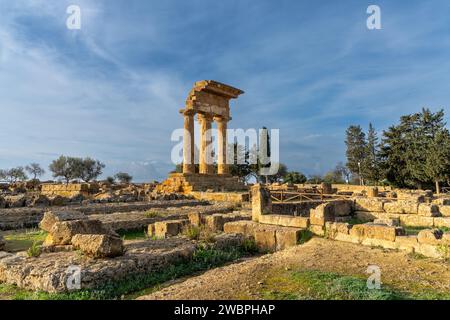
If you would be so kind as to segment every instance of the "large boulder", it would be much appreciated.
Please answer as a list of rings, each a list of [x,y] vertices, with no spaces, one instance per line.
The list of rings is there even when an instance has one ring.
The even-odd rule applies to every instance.
[[[26,202],[26,197],[23,195],[9,195],[5,197],[6,205],[6,207],[11,208],[13,208],[24,207]]]
[[[75,234],[72,239],[72,244],[75,249],[79,249],[85,254],[92,257],[97,258],[109,258],[118,256],[123,255],[124,249],[123,240],[119,237],[114,236],[110,235],[98,234]]]
[[[426,230],[421,230],[418,234],[417,238],[419,243],[424,244],[436,245],[441,243],[440,239],[442,239],[444,234],[442,230],[438,229],[424,229]]]
[[[51,210],[53,211],[48,211],[44,213],[44,217],[39,224],[40,229],[45,231],[50,232],[54,224],[58,222],[78,220],[87,220],[87,216],[80,212],[72,210]]]
[[[39,194],[40,195],[35,195],[27,199],[26,204],[28,206],[36,207],[37,206],[45,207],[50,206],[51,203],[49,199],[45,195]]]
[[[52,227],[49,234],[45,240],[44,245],[48,246],[61,245],[67,245],[71,244],[72,237],[78,234],[110,234],[115,235],[115,233],[109,229],[103,226],[102,222],[98,220],[76,220],[70,221],[56,222]]]

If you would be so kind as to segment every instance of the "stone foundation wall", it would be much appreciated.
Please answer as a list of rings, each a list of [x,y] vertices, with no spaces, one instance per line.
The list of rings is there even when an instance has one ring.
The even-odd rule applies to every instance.
[[[84,183],[82,184],[43,184],[41,187],[41,194],[48,196],[60,196],[69,198],[77,196],[82,195],[86,197],[91,193],[89,184]]]
[[[247,192],[199,192],[195,191],[190,193],[191,196],[198,200],[210,201],[227,202],[236,203],[238,204],[249,201],[249,193]]]
[[[197,200],[167,200],[165,201],[158,201],[135,203],[122,203],[100,204],[93,204],[82,206],[77,206],[59,207],[58,210],[62,210],[67,209],[81,212],[87,215],[100,214],[109,214],[119,212],[143,211],[155,208],[177,207],[188,206],[192,206],[204,204],[208,203]],[[22,208],[0,209],[0,230],[12,230],[16,229],[37,227],[39,223],[43,218],[44,214],[49,208],[42,207],[44,208]]]

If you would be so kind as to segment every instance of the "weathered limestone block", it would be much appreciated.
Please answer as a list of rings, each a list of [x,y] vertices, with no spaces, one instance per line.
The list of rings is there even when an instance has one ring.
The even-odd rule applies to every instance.
[[[434,223],[434,227],[439,227],[437,228],[443,227],[450,228],[450,217],[435,217],[437,218],[433,218]]]
[[[154,226],[155,230],[155,231],[154,235],[158,238],[166,238],[170,236],[175,236],[182,232],[182,228],[189,223],[189,220],[169,220],[167,221],[163,221],[155,222]]]
[[[439,207],[439,211],[442,216],[446,217],[450,217],[450,205],[440,205]]]
[[[189,212],[188,214],[188,218],[191,224],[195,226],[199,226],[204,223],[204,218],[202,213],[198,212]]]
[[[325,227],[325,233],[328,238],[337,240],[338,235],[349,235],[349,232],[352,226],[347,223],[335,222],[326,222]]]
[[[309,230],[316,235],[321,236],[325,236],[325,227],[320,225],[310,225]]]
[[[439,211],[439,207],[436,205],[432,204],[421,203],[418,207],[418,214],[422,216],[431,217],[435,217],[440,215]]]
[[[314,225],[325,226],[325,223],[329,221],[334,221],[335,217],[334,210],[334,206],[329,203],[324,203],[315,208],[310,210],[310,221],[311,225]]]
[[[245,234],[235,233],[223,233],[215,236],[215,240],[214,247],[217,249],[224,249],[237,248],[243,244],[245,238]]]
[[[252,202],[252,220],[258,222],[261,215],[268,214],[272,214],[272,206],[269,189],[268,190],[260,184],[256,184],[251,188]]]
[[[368,188],[367,189],[367,197],[371,198],[378,197],[379,191],[378,193],[378,188],[376,187],[370,187]]]
[[[418,209],[419,203],[417,202],[406,200],[397,200],[399,201],[388,202],[384,204],[384,210],[388,213],[413,214],[417,214],[418,213]]]
[[[74,235],[79,234],[115,234],[109,229],[104,227],[100,220],[76,220],[74,221],[70,221],[56,222],[52,227],[44,243],[45,246],[58,245],[67,245],[71,244],[71,240]]]
[[[418,233],[417,237],[418,241],[420,244],[424,244],[437,245],[442,243],[441,239],[442,239],[444,233],[439,229],[425,229],[427,230],[422,230]]]
[[[334,211],[334,215],[337,217],[343,216],[347,216],[352,214],[354,207],[354,201],[352,200],[334,200],[336,201],[329,202],[328,205],[332,206]]]
[[[349,216],[339,216],[335,217],[335,222],[339,222],[344,223],[348,222],[352,220],[353,216],[347,215]]]
[[[58,222],[78,220],[87,220],[87,216],[82,213],[78,211],[70,210],[51,210],[53,211],[48,211],[44,213],[44,217],[39,224],[40,229],[45,231],[50,232],[54,224]]]
[[[364,240],[365,238],[380,239],[380,240],[395,241],[396,236],[400,236],[405,234],[404,228],[391,226],[383,225],[379,225],[371,223],[365,223],[367,224],[354,225],[350,231],[350,235],[351,235],[356,239],[360,241]]]
[[[397,236],[395,240],[395,243],[398,249],[407,251],[408,252],[414,252],[418,244],[417,236],[412,235],[410,236]]]
[[[379,212],[383,212],[384,210],[384,205],[386,201],[382,199],[374,198],[356,198],[355,201],[355,210],[358,211]]]
[[[16,208],[23,207],[25,206],[26,198],[24,195],[7,195],[9,196],[5,196],[4,198],[6,202],[6,206],[9,208]]]
[[[99,258],[114,257],[118,256],[123,255],[124,251],[123,241],[120,237],[116,237],[111,235],[87,234],[76,234],[72,239],[72,244],[75,249],[80,249],[84,253],[95,258]]]
[[[283,226],[289,227],[304,228],[304,229],[308,228],[309,224],[309,218],[305,217],[293,216],[287,215],[267,214],[269,215],[264,215],[260,216],[259,221],[260,223],[267,224]]]
[[[213,231],[222,231],[224,226],[225,220],[222,214],[214,214],[205,217],[205,223],[207,227],[208,228]]]
[[[374,238],[366,238],[362,240],[361,244],[365,246],[380,247],[388,249],[397,249],[397,246],[395,242],[390,240]]]
[[[277,230],[276,233],[276,249],[277,251],[286,249],[287,248],[297,245],[301,235],[302,230],[296,229],[289,229],[283,228],[285,229]]]
[[[449,253],[448,245],[432,245],[428,244],[420,243],[419,244],[415,249],[415,253],[416,252],[425,256],[437,259],[448,258],[449,256],[448,251]]]
[[[398,218],[393,218],[389,219],[385,218],[383,219],[376,219],[372,222],[375,224],[383,225],[394,226],[400,226],[400,219]]]
[[[407,226],[428,227],[433,227],[434,225],[434,219],[437,219],[432,217],[427,217],[411,214],[403,214],[399,216],[401,224]]]
[[[255,231],[255,236],[254,234],[255,241],[259,248],[264,251],[275,252],[277,248],[276,241],[276,231],[272,228],[263,229],[265,228],[260,228]]]
[[[236,221],[234,222],[229,222],[224,224],[224,232],[227,233],[241,233],[247,235],[254,235],[255,230],[258,228],[259,224],[255,222],[251,221]]]

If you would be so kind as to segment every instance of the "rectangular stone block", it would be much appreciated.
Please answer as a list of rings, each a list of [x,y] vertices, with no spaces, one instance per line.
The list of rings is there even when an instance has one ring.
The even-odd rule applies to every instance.
[[[334,215],[337,217],[344,216],[348,216],[352,214],[354,207],[354,201],[352,200],[335,200],[331,202],[328,204],[332,206],[334,211]]]
[[[417,202],[406,200],[397,200],[399,201],[388,202],[384,204],[384,210],[388,213],[413,214],[417,214],[418,213],[418,209],[419,203]]]
[[[325,230],[324,226],[316,225],[310,225],[309,230],[313,233],[319,236],[325,236]]]
[[[212,214],[214,215],[206,216],[205,219],[205,223],[208,228],[213,231],[223,231],[224,225],[225,222],[222,214]]]
[[[188,214],[188,218],[191,224],[195,226],[200,226],[204,221],[203,216],[201,213],[197,212],[189,212]]]
[[[358,198],[356,199],[355,200],[355,210],[358,211],[379,212],[383,212],[384,210],[383,208],[385,200],[381,199],[371,198]]]
[[[276,250],[283,250],[290,247],[296,246],[301,235],[301,230],[295,229],[291,230],[277,230],[276,233]]]
[[[187,224],[189,220],[170,220],[166,221],[163,221],[155,222],[155,236],[158,238],[165,238],[169,236],[175,236],[181,233],[183,226]]]
[[[439,207],[439,211],[442,216],[446,217],[450,217],[450,205],[440,205]]]
[[[224,224],[224,232],[227,233],[240,233],[251,236],[254,236],[254,233],[258,225],[258,223],[251,221],[237,221],[233,222],[229,222]]]
[[[304,229],[308,228],[309,224],[309,218],[305,217],[298,217],[287,215],[280,215],[270,214],[268,215],[264,215],[260,216],[259,221],[260,223],[267,224],[277,225],[289,227],[304,228]]]
[[[361,243],[362,245],[376,247],[380,247],[388,249],[397,249],[396,244],[394,241],[390,241],[385,239],[369,238],[365,238]]]
[[[409,214],[405,214],[407,215],[402,215],[400,216],[400,220],[401,224],[407,226],[428,227],[433,227],[435,218],[431,217],[426,217],[417,215]]]
[[[397,236],[395,240],[396,246],[397,244],[398,249],[403,250],[409,252],[414,252],[416,246],[418,245],[417,236],[412,235],[410,236]]]
[[[322,204],[315,208],[310,210],[310,221],[311,225],[325,226],[325,222],[330,221],[334,221],[335,218],[334,209],[330,204],[326,203]]]
[[[438,206],[433,204],[420,203],[418,207],[418,214],[422,216],[431,217],[435,217],[440,215]]]
[[[450,217],[437,217],[433,219],[434,223],[434,227],[443,227],[450,228]]]
[[[276,241],[276,235],[275,230],[271,229],[266,230],[264,229],[257,229],[255,233],[255,241],[259,248],[263,251],[275,252],[277,248]]]

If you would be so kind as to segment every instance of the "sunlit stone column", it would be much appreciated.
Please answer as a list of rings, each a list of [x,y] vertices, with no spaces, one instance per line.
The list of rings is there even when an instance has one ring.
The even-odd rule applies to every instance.
[[[195,147],[194,136],[194,114],[191,112],[185,112],[184,115],[184,126],[183,149],[183,173],[190,174],[195,173],[194,154]]]
[[[211,131],[211,126],[212,118],[210,115],[202,114],[198,114],[198,118],[200,123],[200,145],[199,168],[199,172],[202,174],[212,174],[213,164],[211,149],[212,140]]]
[[[227,147],[227,125],[228,119],[221,117],[216,117],[218,135],[217,138],[218,147],[217,151],[218,161],[218,174],[229,174],[229,167],[226,161]]]

